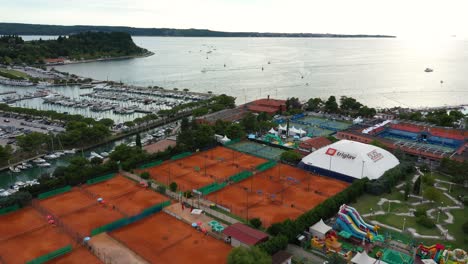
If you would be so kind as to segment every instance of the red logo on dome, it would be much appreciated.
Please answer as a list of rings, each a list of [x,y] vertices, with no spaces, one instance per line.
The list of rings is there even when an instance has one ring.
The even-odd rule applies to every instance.
[[[337,150],[333,148],[328,148],[326,152],[327,155],[334,156],[336,154]]]

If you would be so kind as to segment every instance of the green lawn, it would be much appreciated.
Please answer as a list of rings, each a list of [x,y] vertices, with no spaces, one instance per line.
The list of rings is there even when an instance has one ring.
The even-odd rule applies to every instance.
[[[19,71],[6,69],[2,68],[1,70],[0,68],[0,72],[1,72],[14,75],[15,76],[20,77],[26,79],[30,78],[28,77],[30,76],[25,73]]]
[[[416,229],[417,233],[421,234],[422,235],[440,235],[440,232],[435,227],[431,229],[423,227],[416,223],[416,217],[399,216],[391,214],[388,215],[379,215],[368,217],[369,219],[376,220],[384,224],[395,227],[401,229],[403,228],[404,218],[406,218],[406,220],[405,229],[409,228],[413,228]]]
[[[450,234],[455,237],[456,241],[451,241],[447,243],[449,243],[460,248],[467,249],[468,241],[468,236],[466,236],[463,232],[461,227],[465,221],[468,221],[468,206],[463,209],[455,210],[451,210],[452,215],[453,213],[454,219],[454,223],[445,225],[445,229],[446,227],[449,231],[449,235]]]

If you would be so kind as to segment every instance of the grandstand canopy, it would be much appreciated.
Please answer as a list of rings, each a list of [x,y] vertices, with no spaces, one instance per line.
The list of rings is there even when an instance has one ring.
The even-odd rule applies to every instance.
[[[302,163],[307,167],[315,168],[319,171],[326,171],[333,175],[333,174],[342,175],[353,178],[358,179],[366,177],[372,180],[380,177],[388,170],[398,165],[399,163],[398,159],[391,153],[381,148],[371,145],[353,141],[346,140],[342,140],[319,149],[312,153],[302,159]]]
[[[333,229],[332,228],[324,223],[322,219],[319,219],[321,220],[313,225],[314,226],[309,227],[309,232],[318,237],[321,238],[325,237],[326,233]]]

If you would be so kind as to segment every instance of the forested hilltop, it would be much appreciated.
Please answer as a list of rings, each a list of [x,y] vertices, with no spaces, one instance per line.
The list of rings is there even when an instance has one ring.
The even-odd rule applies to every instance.
[[[184,29],[162,28],[138,28],[118,26],[84,26],[80,25],[72,26],[50,25],[29,24],[15,23],[0,23],[0,35],[66,35],[89,31],[112,32],[125,32],[134,36],[162,36],[185,37],[298,37],[321,38],[393,38],[396,36],[380,35],[367,35],[361,34],[355,35],[333,34],[309,33],[271,33],[249,32],[229,32],[215,31],[204,29]]]
[[[72,61],[77,60],[103,59],[130,56],[141,56],[150,53],[145,49],[138,47],[133,41],[130,34],[122,32],[85,32],[66,36],[60,36],[54,40],[43,40],[25,41],[17,35],[5,35],[0,37],[0,64],[5,64],[9,65],[16,64],[43,64],[45,59],[56,58],[65,58]]]

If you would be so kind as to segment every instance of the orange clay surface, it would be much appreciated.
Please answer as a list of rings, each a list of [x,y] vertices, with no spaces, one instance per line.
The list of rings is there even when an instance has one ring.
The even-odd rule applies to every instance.
[[[97,204],[96,205],[85,207],[76,211],[59,218],[74,231],[83,236],[90,236],[91,230],[104,225],[108,224],[124,217],[124,215],[120,213],[116,210],[113,210],[111,206],[107,205]]]
[[[31,207],[27,207],[4,215],[0,215],[0,241],[7,239],[12,237],[41,227],[47,224],[47,220],[41,214]],[[0,250],[0,255],[2,254]]]
[[[245,170],[252,170],[258,165],[266,162],[266,160],[239,152],[223,147],[216,147],[216,148],[194,154],[188,157],[173,161],[166,162],[161,165],[142,170],[138,170],[137,174],[145,171],[149,172],[152,178],[161,183],[168,185],[172,182],[176,182],[181,190],[188,190],[197,189],[212,183],[224,181],[231,176]]]
[[[156,192],[150,189],[146,189],[140,188],[139,190],[127,194],[111,200],[108,202],[112,205],[109,206],[115,205],[116,206],[125,213],[129,215],[134,215],[139,213],[143,210],[150,207],[165,201],[169,199],[163,195]]]
[[[111,232],[113,237],[147,260],[153,263],[226,263],[227,256],[232,248],[229,245],[208,235],[205,235],[197,231],[190,226],[165,213],[161,212],[152,216],[130,225]]]
[[[230,209],[232,213],[236,214],[244,218],[252,218],[259,217],[266,227],[273,223],[282,221],[288,218],[294,219],[306,211],[311,209],[323,201],[346,188],[349,184],[341,181],[316,175],[287,165],[280,164],[270,169],[255,175],[239,183],[234,184],[208,195],[207,199]]]
[[[90,205],[97,202],[89,196],[81,191],[77,188],[73,188],[71,191],[42,200],[40,200],[40,205],[43,206],[55,215],[61,217],[59,216],[65,215],[69,213]]]
[[[105,199],[103,200],[108,200],[122,195],[126,193],[134,191],[140,188],[137,183],[130,180],[120,175],[118,175],[106,181],[90,185],[85,187],[89,192],[93,193],[98,197]]]
[[[96,257],[86,249],[82,247],[74,249],[69,253],[65,255],[55,259],[47,262],[47,264],[96,264],[103,263]]]
[[[8,240],[0,242],[0,255],[6,263],[24,263],[48,253],[66,246],[72,243],[71,239],[65,234],[61,232],[59,228],[49,225],[43,227],[30,232],[25,233]]]

